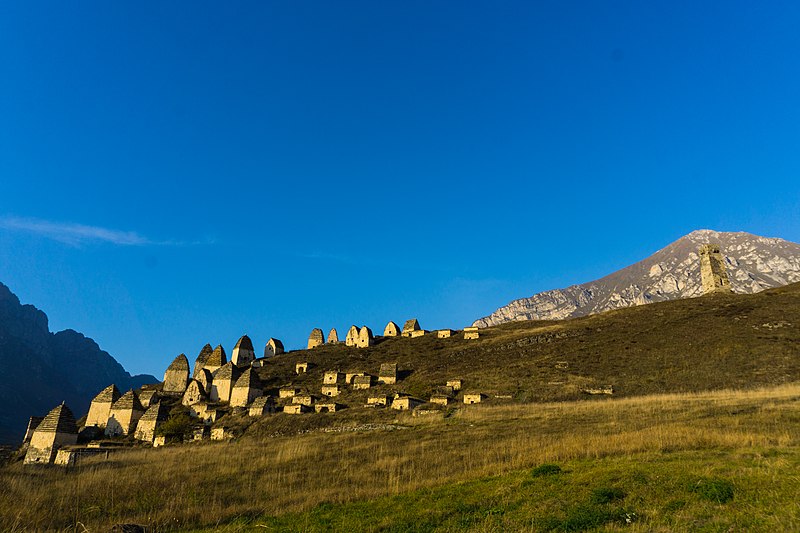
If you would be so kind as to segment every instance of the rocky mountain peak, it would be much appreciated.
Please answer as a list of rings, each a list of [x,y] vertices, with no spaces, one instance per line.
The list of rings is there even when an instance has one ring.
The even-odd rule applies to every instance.
[[[766,289],[800,281],[800,245],[778,238],[763,237],[743,232],[721,232],[708,229],[700,229],[690,233],[641,261],[598,280],[561,289],[547,291],[517,300],[474,322],[476,326],[483,327],[519,320],[551,320],[581,316],[626,307],[660,301],[700,296],[703,292],[700,276],[700,258],[697,252],[702,244],[718,244],[724,257],[733,292],[739,293],[755,293]]]

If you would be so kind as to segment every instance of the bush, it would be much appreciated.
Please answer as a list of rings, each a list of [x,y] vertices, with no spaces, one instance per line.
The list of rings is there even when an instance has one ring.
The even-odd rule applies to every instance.
[[[626,493],[622,489],[614,487],[603,487],[592,490],[591,503],[602,505],[622,500],[626,497]]]
[[[543,464],[536,467],[531,470],[531,477],[537,477],[554,475],[562,473],[562,469],[558,465],[554,464]]]
[[[195,422],[186,412],[172,412],[168,420],[158,427],[156,431],[157,435],[165,436],[168,442],[181,442],[191,436]]]
[[[732,500],[734,496],[734,486],[730,481],[719,478],[707,478],[699,480],[691,486],[690,491],[696,494],[706,500],[721,504]]]
[[[568,509],[563,517],[547,517],[539,521],[540,529],[548,531],[583,531],[597,528],[612,522],[620,524],[629,524],[637,520],[637,513],[623,509],[612,509],[590,505],[580,505]]]

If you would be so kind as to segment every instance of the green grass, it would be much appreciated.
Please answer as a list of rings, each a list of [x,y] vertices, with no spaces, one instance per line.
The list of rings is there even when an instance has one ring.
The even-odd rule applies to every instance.
[[[308,512],[245,518],[202,531],[291,531],[302,532],[335,531],[412,532],[447,531],[696,531],[797,531],[800,527],[800,508],[796,496],[800,491],[800,448],[785,450],[720,450],[641,455],[565,462],[549,475],[533,475],[536,469],[495,476],[356,503],[336,504],[321,502]],[[735,484],[736,498],[730,499]]]

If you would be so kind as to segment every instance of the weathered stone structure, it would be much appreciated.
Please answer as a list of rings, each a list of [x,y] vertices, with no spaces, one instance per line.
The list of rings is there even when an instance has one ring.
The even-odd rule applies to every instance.
[[[139,420],[136,426],[134,437],[138,440],[148,442],[152,442],[155,437],[155,432],[160,425],[167,421],[169,413],[165,406],[162,405],[161,402],[157,402],[149,407]],[[193,379],[192,383],[197,383]]]
[[[419,329],[421,330],[419,330],[411,331],[409,335],[408,336],[412,338],[420,337],[425,335],[427,331]]]
[[[165,372],[162,393],[166,395],[182,395],[186,389],[189,378],[189,362],[185,354],[181,354],[174,359]]]
[[[225,364],[212,374],[212,379],[211,390],[209,397],[212,402],[229,402],[233,386],[240,375],[240,370],[231,361]]]
[[[83,427],[88,427],[95,426],[104,428],[110,415],[112,405],[120,398],[121,395],[115,384],[112,384],[104,388],[92,401]]]
[[[462,386],[462,380],[460,379],[451,379],[446,382],[446,386],[452,388],[453,391],[457,391],[461,390]]]
[[[233,349],[231,357],[231,362],[236,366],[241,368],[249,366],[255,358],[255,354],[253,345],[251,339],[245,333],[237,342]]]
[[[145,409],[149,408],[153,404],[159,401],[160,397],[157,390],[153,389],[146,389],[141,391],[138,395],[140,402]]]
[[[285,353],[284,352],[284,346],[282,342],[278,339],[270,338],[265,346],[264,353],[264,357],[266,358]]]
[[[339,395],[341,391],[339,384],[327,384],[322,386],[321,393],[326,396],[330,397],[334,397]]]
[[[403,327],[402,336],[407,337],[413,337],[412,333],[416,331],[421,331],[418,321],[415,317],[406,321]]]
[[[337,403],[319,403],[314,405],[314,409],[316,413],[332,413],[336,412],[337,408]]]
[[[322,330],[318,328],[314,328],[311,333],[308,340],[307,349],[312,349],[316,347],[320,346],[324,344],[325,340]]]
[[[378,382],[386,384],[395,384],[397,380],[397,363],[384,363],[381,364],[378,376]]]
[[[295,366],[295,370],[296,374],[300,374],[305,373],[308,371],[308,363],[306,362],[297,362]]]
[[[35,430],[45,417],[35,416],[30,416],[29,420],[23,440],[23,444],[29,443],[31,439]]]
[[[372,375],[358,375],[353,378],[353,388],[357,390],[362,390],[369,389],[372,384]]]
[[[372,395],[367,398],[367,406],[386,406],[389,402],[389,398],[385,395]]]
[[[311,406],[314,400],[312,396],[308,395],[296,395],[292,397],[292,404],[299,404],[307,406]]]
[[[720,292],[732,292],[725,261],[721,253],[719,245],[711,244],[705,244],[699,249],[701,281],[704,294]]]
[[[263,386],[257,374],[252,368],[248,368],[244,372],[236,381],[231,393],[230,402],[230,407],[245,407],[253,402],[257,398],[263,395]]]
[[[218,345],[207,359],[203,367],[210,371],[213,377],[214,372],[220,368],[227,363],[227,358],[226,353],[222,345]]]
[[[53,462],[59,449],[65,446],[77,444],[78,430],[73,413],[63,402],[47,414],[38,425],[34,431],[24,460],[24,464],[49,464]]]
[[[290,387],[283,387],[279,389],[279,398],[292,398],[297,394],[298,390],[297,388],[289,386]]]
[[[192,379],[183,395],[181,403],[185,406],[191,406],[206,400],[206,395],[205,390],[201,383],[198,380]]]
[[[481,393],[468,393],[470,394],[465,393],[463,397],[463,404],[472,404],[481,403],[483,396]]]
[[[202,386],[203,392],[206,396],[210,395],[213,378],[212,373],[207,369],[203,367],[194,379]]]
[[[356,346],[358,343],[359,329],[353,324],[349,329],[346,336],[345,341],[346,346]]]
[[[374,338],[371,329],[364,325],[359,331],[357,343],[357,347],[361,348],[365,348],[374,345]]]
[[[112,406],[109,418],[106,424],[105,435],[110,436],[129,435],[135,428],[138,421],[145,411],[136,394],[133,390],[129,390],[116,401]],[[187,362],[187,372],[188,370],[188,360]]]
[[[383,336],[386,337],[396,337],[400,335],[400,331],[398,325],[391,320],[384,329]]]
[[[437,338],[449,338],[451,337],[453,333],[451,329],[445,329],[441,330],[437,330]]]
[[[448,396],[441,394],[435,394],[430,397],[430,403],[436,404],[438,405],[447,406],[450,400]]]
[[[288,404],[283,407],[283,412],[289,414],[300,414],[308,412],[310,409],[310,407],[304,404]]]
[[[422,401],[408,396],[401,396],[397,397],[392,401],[391,408],[395,410],[412,410],[417,406],[422,404]]]
[[[479,332],[477,327],[472,326],[464,328],[464,340],[474,340],[479,338]]]
[[[323,384],[334,384],[339,383],[343,376],[343,374],[337,370],[338,371],[328,371],[324,372],[323,377]]]
[[[265,415],[274,411],[274,405],[271,397],[267,396],[261,396],[254,400],[249,408],[248,414],[252,417],[256,417]]]
[[[207,361],[212,354],[213,353],[213,349],[211,345],[207,343],[201,350],[196,359],[194,366],[193,373],[193,377],[196,378],[200,370],[204,368]]]
[[[339,342],[337,329],[333,328],[329,331],[328,337],[327,335],[327,344],[336,344]]]

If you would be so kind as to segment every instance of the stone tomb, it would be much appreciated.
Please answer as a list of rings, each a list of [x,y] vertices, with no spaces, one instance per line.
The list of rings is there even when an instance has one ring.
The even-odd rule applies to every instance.
[[[263,386],[257,374],[252,368],[248,368],[244,372],[236,381],[231,393],[230,402],[230,407],[245,407],[253,402],[257,398],[263,395]]]
[[[180,354],[174,359],[165,372],[162,393],[166,395],[180,396],[185,392],[189,379],[189,364],[185,354]]]
[[[198,380],[192,379],[186,389],[181,401],[182,405],[187,406],[191,406],[206,400],[205,390]]]
[[[413,337],[412,333],[417,331],[421,331],[418,321],[415,317],[406,321],[403,327],[402,334],[403,337]]]
[[[148,442],[152,442],[155,437],[155,433],[158,427],[168,419],[168,411],[165,406],[162,406],[161,402],[157,402],[148,408],[147,410],[138,421],[134,435],[137,440]]]
[[[254,348],[251,340],[247,335],[243,335],[237,342],[232,352],[231,358],[231,362],[238,367],[245,367],[250,365],[255,358]]]
[[[297,362],[295,366],[295,370],[296,374],[306,373],[308,370],[308,363],[306,362]]]
[[[372,384],[372,375],[358,375],[353,378],[353,388],[357,390],[362,390],[369,389]]]
[[[339,342],[337,329],[333,328],[332,328],[329,333],[327,337],[327,344],[336,344]]]
[[[384,363],[381,364],[378,376],[378,382],[386,384],[395,384],[397,380],[397,363]]]
[[[136,394],[133,390],[129,390],[116,401],[112,406],[109,418],[106,424],[105,433],[106,436],[112,436],[129,435],[134,431],[139,420],[143,415],[145,411]]]
[[[211,345],[207,343],[201,350],[196,359],[193,372],[193,377],[196,379],[201,369],[203,369],[207,361],[214,351]]]
[[[339,395],[341,391],[339,384],[327,384],[322,386],[321,393],[326,396],[330,397],[334,397]]]
[[[326,371],[323,375],[323,384],[336,384],[342,379],[343,375],[338,371]]]
[[[474,404],[481,403],[483,396],[481,393],[465,393],[463,397],[463,404]]]
[[[274,338],[270,338],[265,346],[264,353],[264,358],[273,357],[271,356],[279,355],[284,353],[284,347],[283,342],[279,340]]]
[[[250,406],[248,412],[249,416],[254,417],[262,416],[266,414],[274,412],[274,406],[271,397],[267,396],[262,396],[257,398],[256,398]]]
[[[311,333],[308,340],[307,349],[312,349],[319,346],[323,345],[325,341],[323,333],[321,329],[315,327]]]
[[[467,340],[474,340],[479,338],[479,334],[478,329],[477,327],[472,326],[470,327],[465,327],[464,330],[464,339]]]
[[[49,464],[53,462],[59,449],[63,447],[76,444],[78,436],[78,428],[73,413],[63,402],[47,414],[33,432],[24,460],[24,464]]]
[[[453,331],[450,329],[445,329],[441,330],[437,330],[437,338],[450,338],[452,335]]]
[[[120,398],[121,394],[115,385],[111,384],[98,393],[92,401],[83,427],[89,427],[93,426],[100,427],[105,427],[109,417],[112,405]]]
[[[209,397],[212,402],[229,402],[233,386],[240,375],[240,371],[232,362],[228,362],[214,372],[212,379],[211,391]]]
[[[371,329],[364,325],[359,331],[357,342],[357,347],[361,348],[365,348],[374,345],[374,338]]]
[[[386,326],[383,333],[383,337],[396,337],[400,335],[400,331],[398,325],[391,320]]]
[[[359,329],[353,324],[349,329],[346,335],[345,342],[346,346],[357,346],[358,342],[359,333]]]

